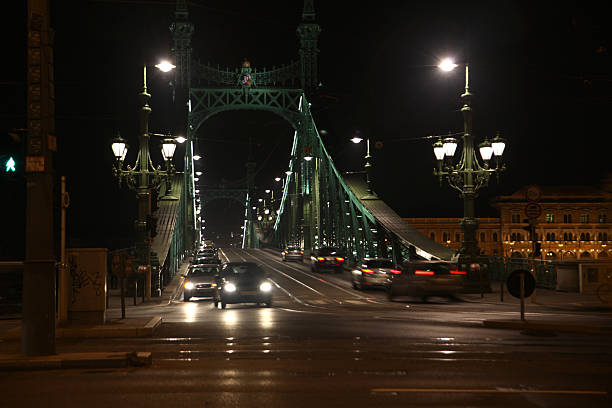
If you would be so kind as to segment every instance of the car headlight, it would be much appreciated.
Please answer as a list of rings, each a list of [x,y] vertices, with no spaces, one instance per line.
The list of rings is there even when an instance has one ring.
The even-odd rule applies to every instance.
[[[190,290],[194,288],[196,286],[191,282],[185,282],[184,287],[185,289]]]
[[[236,290],[236,286],[232,283],[226,283],[224,286],[224,290],[227,292],[235,292]]]
[[[272,287],[272,285],[268,282],[264,282],[259,286],[260,290],[264,292],[268,292],[271,291]]]

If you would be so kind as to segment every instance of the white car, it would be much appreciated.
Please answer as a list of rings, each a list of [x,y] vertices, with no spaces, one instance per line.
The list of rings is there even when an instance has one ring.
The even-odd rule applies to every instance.
[[[400,269],[396,267],[391,259],[385,258],[364,258],[352,271],[351,276],[352,280],[352,284],[355,289],[362,290],[366,288],[385,288],[388,286],[393,275],[397,275],[401,274]]]

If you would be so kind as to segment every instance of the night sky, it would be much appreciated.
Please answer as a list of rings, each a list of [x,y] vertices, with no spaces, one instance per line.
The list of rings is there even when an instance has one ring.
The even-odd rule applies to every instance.
[[[451,56],[459,63],[469,62],[474,115],[474,132],[477,143],[499,130],[508,143],[504,157],[507,168],[498,185],[494,178],[477,202],[477,216],[497,216],[487,201],[495,195],[510,194],[526,185],[597,185],[611,169],[605,142],[610,133],[611,91],[610,25],[602,2],[524,1],[393,1],[369,2],[315,1],[317,20],[323,30],[319,38],[321,94],[312,100],[316,126],[327,131],[323,139],[340,172],[360,169],[365,147],[348,142],[355,130],[384,145],[374,152],[374,183],[378,194],[403,217],[462,217],[462,203],[457,193],[432,175],[435,161],[430,141],[418,138],[463,130],[459,96],[465,83],[463,69],[444,74],[435,67],[441,57]],[[117,130],[130,141],[129,163],[135,159],[138,123],[138,102],[143,64],[153,65],[169,54],[174,5],[173,1],[51,1],[55,46],[56,103],[58,144],[57,175],[66,175],[71,198],[68,222],[69,245],[115,248],[132,245],[136,203],[133,191],[118,187],[112,175],[110,140]],[[302,1],[199,1],[188,2],[195,31],[192,43],[195,59],[234,68],[246,57],[254,68],[279,66],[298,58],[298,41],[295,31],[301,19]],[[257,185],[263,190],[274,185],[273,178],[286,170],[293,132],[283,120],[269,113],[231,112],[215,116],[198,131],[204,186],[230,185],[242,177],[251,138],[258,167]],[[5,9],[9,21],[1,28],[10,45],[4,52],[5,73],[0,76],[2,133],[25,126],[25,5]],[[170,78],[150,69],[148,84],[152,99],[151,131],[156,132],[174,131]],[[237,206],[213,205],[203,210],[211,218],[237,228],[244,212]],[[22,214],[21,188],[12,184],[2,188],[13,200],[2,199],[3,213]],[[3,240],[2,259],[20,253],[20,238]],[[20,216],[7,218],[5,226],[19,230]],[[153,162],[161,163],[155,144]]]

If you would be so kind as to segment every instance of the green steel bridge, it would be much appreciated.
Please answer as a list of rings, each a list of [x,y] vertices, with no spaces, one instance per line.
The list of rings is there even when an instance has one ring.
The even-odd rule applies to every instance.
[[[298,60],[270,70],[253,68],[246,60],[236,69],[223,69],[200,63],[193,58],[191,39],[194,30],[185,1],[177,1],[174,21],[170,27],[173,38],[172,52],[175,66],[175,84],[178,97],[185,107],[184,116],[186,124],[187,144],[183,186],[176,189],[181,191],[181,204],[173,206],[178,212],[174,218],[181,221],[172,223],[174,231],[166,233],[167,240],[180,240],[187,249],[201,240],[198,207],[217,199],[230,199],[245,205],[243,248],[253,248],[264,246],[282,247],[289,244],[299,244],[307,254],[319,247],[330,246],[342,248],[351,260],[372,256],[386,256],[400,262],[414,255],[430,259],[449,259],[454,255],[450,249],[429,239],[403,220],[372,191],[362,174],[342,175],[336,167],[322,140],[312,113],[309,98],[318,85],[318,37],[321,30],[316,21],[313,0],[304,0],[302,19],[297,28],[297,34],[300,44]],[[294,129],[293,144],[288,156],[288,165],[281,199],[274,221],[266,226],[258,220],[253,210],[255,162],[248,160],[246,180],[242,188],[195,191],[193,154],[199,128],[211,117],[221,112],[233,110],[254,110],[271,112],[285,120]],[[173,244],[165,247],[174,248],[178,247]],[[179,252],[173,249],[173,257]]]

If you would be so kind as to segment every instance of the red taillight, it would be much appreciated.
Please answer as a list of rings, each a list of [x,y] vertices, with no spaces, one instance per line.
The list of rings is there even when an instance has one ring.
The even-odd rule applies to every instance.
[[[393,274],[401,274],[401,270],[396,270],[392,269],[389,271]]]
[[[326,259],[323,257],[317,257],[316,260],[319,261],[323,261]]]
[[[340,257],[336,257],[336,260],[339,261],[344,261],[344,258]]]
[[[302,251],[300,251],[300,254],[304,254],[304,252]]]
[[[467,272],[465,271],[456,270],[452,270],[451,269],[450,274],[457,275],[467,275]]]
[[[374,273],[374,271],[370,269],[361,269],[362,273],[370,274]]]
[[[422,270],[415,270],[414,274],[417,275],[427,275],[429,276],[434,275],[434,271]]]

